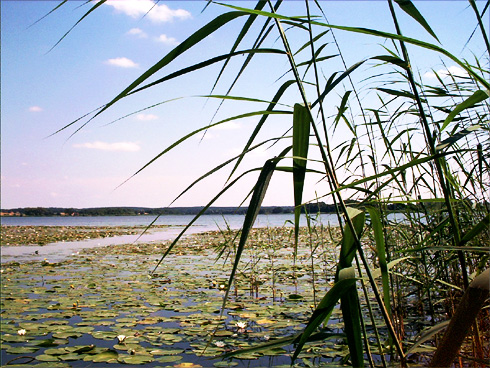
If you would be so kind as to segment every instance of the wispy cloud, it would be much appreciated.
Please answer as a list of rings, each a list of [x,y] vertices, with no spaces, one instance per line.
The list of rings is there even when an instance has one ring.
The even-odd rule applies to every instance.
[[[440,69],[435,72],[442,78],[452,75],[455,77],[467,77],[469,76],[467,72],[463,69],[457,66],[453,65],[446,69]],[[436,79],[436,74],[432,71],[428,72],[427,72],[422,76],[429,79]]]
[[[168,35],[162,34],[157,38],[157,41],[168,45],[178,45],[179,42],[175,39],[176,38],[170,37],[166,36]]]
[[[147,38],[148,36],[142,29],[138,28],[131,28],[127,33],[128,35],[135,36],[139,38]]]
[[[44,110],[41,107],[37,106],[32,106],[27,109],[31,112],[41,112]]]
[[[114,58],[106,60],[106,64],[119,67],[126,68],[134,68],[138,67],[138,64],[131,60],[125,57],[117,57],[119,58]]]
[[[145,114],[141,113],[136,115],[136,119],[140,121],[146,121],[157,120],[159,117],[157,115],[151,114]]]
[[[135,142],[119,142],[111,143],[99,141],[89,142],[77,144],[73,144],[73,148],[80,148],[93,149],[107,151],[133,152],[140,151],[140,146]]]
[[[217,125],[211,128],[211,129],[216,130],[236,130],[241,128],[241,125],[237,122],[233,121],[229,121],[222,124]]]
[[[156,3],[151,0],[127,0],[123,1],[119,0],[110,0],[105,3],[118,11],[134,18],[145,16],[153,22],[167,22],[172,21],[175,19],[182,19],[180,20],[191,18],[191,13],[184,9],[171,9],[165,4]]]

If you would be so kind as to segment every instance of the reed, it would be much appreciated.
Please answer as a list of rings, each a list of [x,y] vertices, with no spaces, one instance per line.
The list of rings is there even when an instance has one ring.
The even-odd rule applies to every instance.
[[[460,59],[439,44],[439,39],[414,2],[387,0],[386,8],[396,32],[330,24],[325,16],[327,3],[305,1],[303,16],[291,16],[282,2],[260,1],[252,8],[228,4],[208,4],[222,7],[223,13],[195,32],[82,123],[78,120],[63,127],[62,131],[78,124],[80,129],[128,96],[218,63],[223,63],[212,91],[228,71],[229,62],[243,55],[240,67],[225,94],[207,94],[204,98],[216,98],[224,102],[267,104],[265,109],[261,108],[214,122],[191,132],[163,150],[139,170],[137,174],[191,137],[213,126],[245,117],[260,116],[259,120],[241,153],[213,168],[182,191],[182,195],[207,177],[232,164],[228,181],[206,208],[245,176],[258,173],[256,183],[244,197],[249,199],[248,212],[239,237],[230,240],[220,253],[233,255],[233,264],[223,304],[224,309],[251,230],[272,176],[279,171],[291,173],[295,207],[294,244],[297,248],[300,212],[310,202],[327,200],[336,205],[341,231],[336,265],[326,264],[313,256],[319,249],[311,236],[311,271],[316,307],[301,334],[284,342],[295,342],[294,359],[313,336],[324,328],[335,306],[340,305],[349,352],[347,359],[355,367],[373,366],[372,351],[377,351],[384,366],[388,359],[406,367],[413,358],[425,363],[438,344],[441,326],[451,316],[472,279],[489,265],[490,126],[488,122],[490,82],[488,38],[483,21],[489,1],[481,11],[474,0],[468,2],[475,13],[475,27],[488,53],[471,61]],[[260,100],[252,96],[235,96],[231,94],[255,59],[272,54],[283,58],[287,66],[282,83],[270,99]],[[241,20],[245,21],[231,49],[206,60],[150,81],[167,66],[226,25]],[[460,364],[480,366],[488,353],[488,309],[484,308],[476,319],[471,337],[463,349]],[[384,53],[348,64],[336,35],[341,32],[366,35],[382,45]],[[415,47],[431,52],[436,60],[457,65],[466,74],[442,76],[433,70],[438,84],[428,86],[418,73],[417,58],[410,53]],[[272,143],[280,147],[261,167],[243,170],[243,159],[261,145]],[[434,43],[406,36],[399,22],[400,14],[408,16],[414,26],[423,27]],[[270,117],[279,115],[289,123],[280,134],[259,140]],[[308,177],[320,177],[327,190],[313,198],[303,199],[303,188]],[[310,234],[318,234],[320,244],[327,244],[330,239],[322,226],[309,224]],[[407,320],[427,320],[427,330],[407,330]],[[362,71],[372,85],[367,92],[353,80]],[[321,278],[315,278],[315,270],[335,278],[334,286],[321,285]],[[338,67],[338,59],[343,70],[325,76],[325,70]],[[393,211],[403,215],[402,223],[392,221]],[[364,103],[366,93],[374,95],[377,102]],[[348,129],[349,137],[338,133],[342,125]],[[101,0],[87,12],[86,17],[106,0]],[[172,249],[187,227],[164,254],[161,261]],[[350,199],[357,199],[356,209],[347,204]],[[320,286],[327,290],[323,297],[317,295]],[[294,267],[297,255],[295,250],[292,262]],[[467,360],[473,355],[480,360]]]

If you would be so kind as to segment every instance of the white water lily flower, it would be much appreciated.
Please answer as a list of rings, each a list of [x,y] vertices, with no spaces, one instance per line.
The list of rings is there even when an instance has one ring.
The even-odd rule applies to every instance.
[[[247,323],[246,322],[240,321],[241,322],[237,322],[236,325],[237,327],[241,329],[245,329],[247,325]]]
[[[22,336],[26,334],[26,330],[25,329],[21,329],[17,331],[18,335]]]
[[[222,341],[217,341],[213,344],[215,344],[215,346],[220,348],[225,346],[225,343]]]
[[[120,345],[126,338],[126,336],[124,335],[118,335],[117,338]]]

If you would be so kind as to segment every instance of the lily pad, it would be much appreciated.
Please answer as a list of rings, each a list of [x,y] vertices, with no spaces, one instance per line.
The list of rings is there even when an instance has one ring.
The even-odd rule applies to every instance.
[[[148,355],[120,355],[117,360],[121,363],[128,364],[134,364],[138,365],[143,364],[150,363],[155,360],[154,359],[153,357]]]
[[[22,346],[18,347],[11,347],[7,349],[7,353],[12,354],[28,354],[36,352],[36,351],[40,349],[38,347],[30,346]]]
[[[182,356],[176,355],[172,356],[162,356],[158,358],[157,358],[154,360],[163,363],[167,363],[174,362],[178,361],[182,359]]]

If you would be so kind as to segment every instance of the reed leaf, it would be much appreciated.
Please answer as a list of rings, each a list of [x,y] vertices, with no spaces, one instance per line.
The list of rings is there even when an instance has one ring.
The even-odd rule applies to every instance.
[[[297,250],[299,233],[299,227],[303,190],[305,178],[308,154],[310,129],[310,115],[308,109],[304,106],[300,104],[295,104],[293,116],[293,142],[292,146],[293,156],[293,178],[295,214],[295,248]]]
[[[474,106],[478,103],[483,101],[489,97],[490,92],[481,90],[475,92],[461,103],[456,106],[446,118],[441,128],[442,132],[456,116],[463,111],[469,108]]]
[[[328,319],[333,309],[343,295],[348,291],[350,287],[355,285],[357,278],[344,278],[334,284],[334,285],[325,295],[320,302],[310,318],[305,328],[296,340],[296,348],[292,357],[293,362],[297,358],[303,347],[310,337],[321,324],[328,321]]]
[[[388,312],[391,318],[391,304],[390,289],[389,280],[388,267],[386,259],[386,254],[384,234],[379,212],[376,208],[369,206],[365,209],[367,209],[369,213],[374,234],[376,246],[378,260],[382,278],[383,294],[383,299]]]
[[[412,1],[408,0],[395,0],[395,1],[404,12],[405,12],[415,20],[433,37],[439,42],[439,40],[428,23],[415,6]]]

